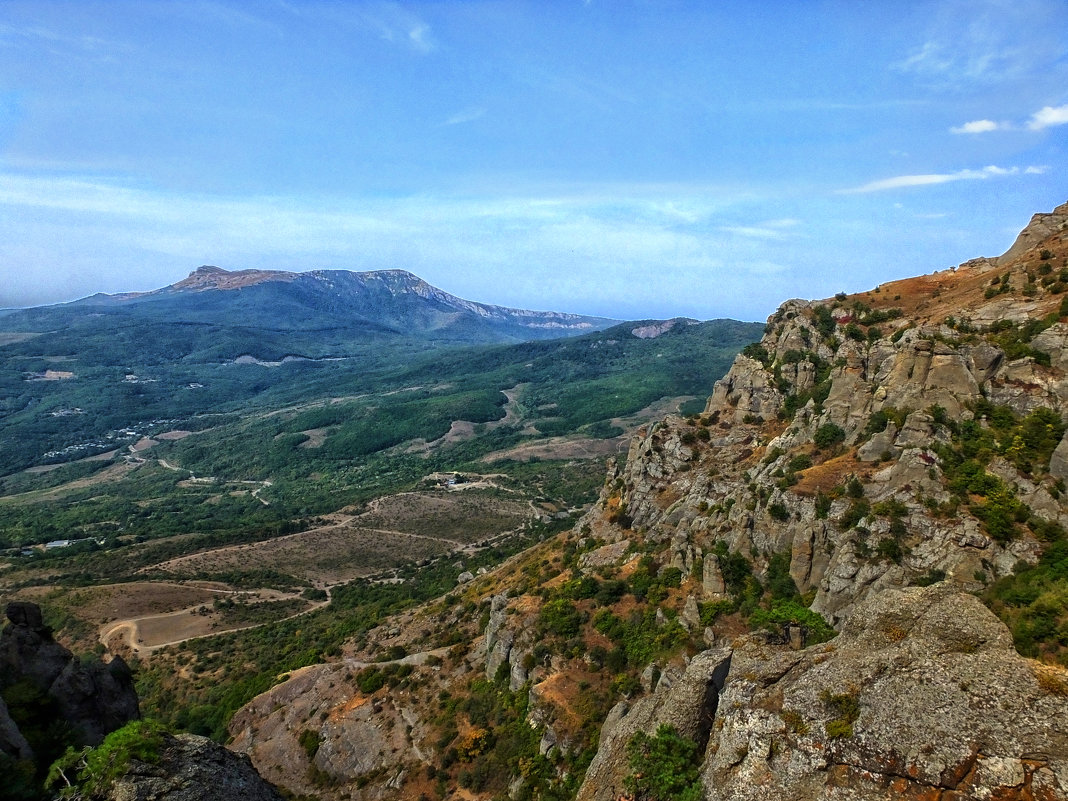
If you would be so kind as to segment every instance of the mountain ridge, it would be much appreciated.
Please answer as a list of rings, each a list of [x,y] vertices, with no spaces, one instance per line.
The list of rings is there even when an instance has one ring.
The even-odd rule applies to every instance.
[[[577,333],[596,330],[622,321],[615,319],[553,311],[534,311],[466,300],[433,286],[415,274],[399,268],[369,271],[315,270],[302,272],[272,271],[251,269],[232,271],[209,265],[203,265],[178,282],[156,290],[114,294],[97,294],[65,305],[122,306],[156,302],[166,302],[196,294],[238,292],[269,284],[293,285],[290,292],[301,295],[307,304],[316,296],[320,307],[337,311],[336,305],[324,300],[332,296],[347,304],[350,315],[372,319],[375,307],[366,300],[372,297],[380,307],[390,298],[399,303],[404,303],[404,296],[415,296],[434,306],[440,313],[473,314],[483,320],[531,329],[536,332],[540,329]],[[542,338],[540,332],[531,338]]]

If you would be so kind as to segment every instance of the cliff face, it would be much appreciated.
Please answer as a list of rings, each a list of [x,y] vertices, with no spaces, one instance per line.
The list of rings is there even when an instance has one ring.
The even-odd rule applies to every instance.
[[[1068,204],[1035,219],[1006,256],[823,301],[788,301],[769,319],[764,338],[740,355],[698,417],[666,419],[644,431],[610,472],[598,503],[570,532],[453,591],[439,602],[386,622],[337,663],[306,668],[253,702],[233,719],[234,744],[280,785],[327,798],[564,797],[615,801],[636,772],[628,745],[666,724],[692,744],[706,799],[1068,799],[1068,672],[1018,655],[1009,630],[972,595],[1019,573],[1068,540]],[[832,641],[809,645],[834,634],[795,607],[762,635],[744,632],[784,598],[809,603],[841,632]],[[1068,609],[1053,588],[1035,584],[1027,598],[1044,604],[1046,632],[1068,631]],[[1034,653],[1056,663],[1058,637],[1032,633]],[[372,665],[371,659],[401,647],[413,656]]]
[[[728,649],[708,650],[693,659],[676,685],[613,711],[602,732],[601,746],[578,795],[579,801],[615,801],[628,769],[624,746],[637,731],[652,731],[665,722],[696,742],[703,756],[702,781],[708,801],[839,799],[1060,799],[1068,797],[1068,684],[1063,673],[1016,655],[1007,628],[971,596],[944,586],[885,591],[858,605],[838,639],[800,651],[771,647],[759,637],[744,637]]]
[[[972,590],[1010,572],[1018,560],[1034,562],[1041,547],[1022,525],[1018,536],[1007,536],[984,523],[982,504],[944,510],[953,490],[949,450],[974,458],[975,425],[994,434],[995,452],[986,466],[1037,520],[1068,525],[1062,481],[1068,476],[1068,441],[1033,447],[1020,459],[997,438],[1020,436],[1020,431],[998,430],[992,417],[1007,409],[1021,418],[1047,409],[1063,420],[1068,416],[1068,325],[1064,308],[1067,204],[1047,215],[1038,215],[1004,258],[969,262],[955,270],[886,284],[871,292],[819,302],[787,301],[769,320],[763,340],[740,357],[716,387],[699,422],[668,418],[634,442],[601,504],[625,508],[632,527],[653,538],[669,541],[683,568],[721,539],[734,551],[756,552],[758,562],[775,553],[790,553],[790,572],[802,592],[815,591],[814,608],[836,620],[845,618],[853,604],[873,591],[906,585],[933,572]],[[855,476],[869,507],[891,508],[895,514],[869,514],[847,527],[837,524],[856,501],[841,490]],[[1046,427],[1040,412],[1029,419]],[[878,544],[893,540],[879,557]]]

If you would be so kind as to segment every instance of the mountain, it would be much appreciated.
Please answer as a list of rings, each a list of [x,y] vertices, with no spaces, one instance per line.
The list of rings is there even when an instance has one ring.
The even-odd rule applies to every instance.
[[[247,270],[232,272],[205,265],[171,286],[149,292],[113,295],[97,294],[72,303],[5,312],[0,320],[4,332],[38,334],[18,344],[19,355],[86,354],[86,348],[122,362],[220,361],[244,355],[274,361],[285,357],[322,358],[346,356],[370,344],[396,343],[453,344],[503,343],[556,338],[603,329],[619,321],[573,314],[519,310],[462,300],[400,269],[370,272],[318,271],[303,273]],[[110,346],[117,335],[128,346],[123,349]]]
[[[543,543],[479,577],[468,574],[445,597],[386,618],[347,643],[336,659],[296,670],[233,716],[233,747],[247,754],[267,778],[295,792],[328,799],[441,797],[718,799],[1068,799],[1068,375],[1068,206],[1035,217],[1006,255],[821,301],[786,301],[716,386],[702,414],[667,417],[643,430],[608,473],[597,504],[567,533]]]

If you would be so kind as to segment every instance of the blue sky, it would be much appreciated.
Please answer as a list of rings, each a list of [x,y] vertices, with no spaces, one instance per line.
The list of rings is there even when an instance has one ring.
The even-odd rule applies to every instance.
[[[825,297],[1003,252],[1032,214],[1068,201],[1068,4],[1063,0],[870,0],[866,2],[591,0],[401,2],[0,0],[0,307],[65,301],[99,291],[147,290],[175,282],[203,263],[231,269],[408,269],[449,292],[483,302],[629,318],[678,316],[763,319],[788,297]]]

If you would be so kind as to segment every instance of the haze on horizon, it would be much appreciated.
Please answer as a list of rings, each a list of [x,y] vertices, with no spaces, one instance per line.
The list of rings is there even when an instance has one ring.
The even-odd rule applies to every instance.
[[[230,269],[406,269],[453,295],[486,303],[632,319],[676,316],[763,319],[788,297],[825,297],[1003,252],[1030,217],[1068,200],[1068,6],[1061,0],[959,0],[846,2],[617,0],[418,2],[8,0],[0,9],[0,307],[61,302],[97,292],[148,290],[178,281],[202,263]]]

